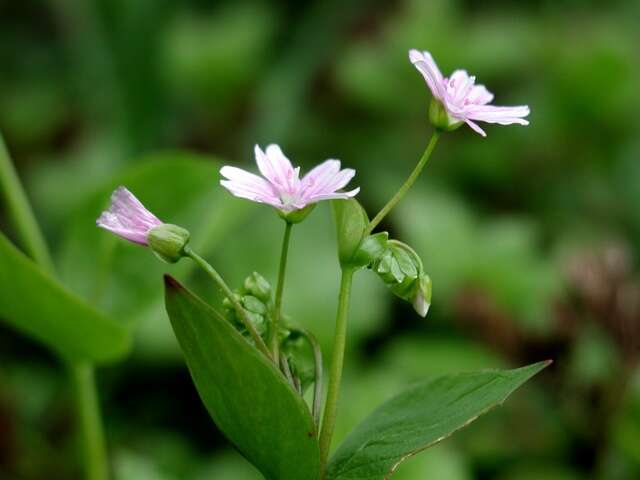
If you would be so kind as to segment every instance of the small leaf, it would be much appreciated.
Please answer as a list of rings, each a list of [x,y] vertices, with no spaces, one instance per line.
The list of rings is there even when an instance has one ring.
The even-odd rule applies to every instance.
[[[387,480],[404,460],[438,443],[502,402],[516,389],[548,365],[548,361],[513,370],[480,372],[445,376],[422,382],[389,400],[367,417],[346,439],[333,456],[327,470],[326,480]]]
[[[206,304],[170,277],[165,276],[166,308],[198,392],[213,419],[219,428],[244,456],[256,466],[268,480],[316,480],[319,475],[319,452],[316,429],[308,407],[300,396],[292,389],[283,376],[266,357],[248,343],[227,321],[220,317]]]
[[[338,249],[341,265],[346,266],[356,266],[353,261],[354,256],[363,240],[365,232],[369,222],[368,217],[364,209],[354,198],[343,200],[332,200],[332,204],[337,231]]]
[[[358,249],[353,257],[353,261],[358,265],[366,266],[371,264],[381,256],[387,247],[388,237],[388,232],[380,232],[375,234],[367,236],[358,247]]]
[[[7,238],[0,234],[0,318],[27,336],[39,341],[69,360],[89,361],[95,363],[110,361],[120,358],[128,352],[131,341],[129,332],[120,322],[110,319],[73,294],[55,280],[46,274],[32,261],[11,244]]]

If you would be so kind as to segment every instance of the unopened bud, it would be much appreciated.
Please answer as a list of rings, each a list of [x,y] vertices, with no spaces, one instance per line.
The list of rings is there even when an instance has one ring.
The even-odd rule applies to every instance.
[[[267,280],[263,276],[256,272],[254,272],[244,280],[244,287],[246,291],[255,297],[264,302],[269,302],[271,295],[271,286]]]
[[[420,316],[425,317],[427,314],[431,303],[432,289],[432,283],[430,277],[424,273],[416,282],[416,287],[412,301],[413,308]]]

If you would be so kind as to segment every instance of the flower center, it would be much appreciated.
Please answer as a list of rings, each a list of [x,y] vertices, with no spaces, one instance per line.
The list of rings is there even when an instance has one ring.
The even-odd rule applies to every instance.
[[[279,197],[285,207],[293,206],[296,203],[298,199],[297,195],[285,192],[279,192]]]

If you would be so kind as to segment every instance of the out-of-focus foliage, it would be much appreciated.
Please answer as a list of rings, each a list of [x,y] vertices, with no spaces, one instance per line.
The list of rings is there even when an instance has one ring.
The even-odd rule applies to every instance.
[[[259,474],[234,452],[214,428],[193,387],[161,306],[161,272],[171,272],[213,303],[217,294],[206,278],[182,263],[172,267],[159,264],[150,253],[107,237],[92,225],[112,186],[126,182],[162,219],[187,226],[207,257],[235,287],[255,269],[274,282],[283,225],[272,211],[230,197],[217,186],[217,158],[246,167],[252,163],[253,143],[280,142],[303,169],[331,156],[358,170],[359,199],[371,216],[395,190],[426,147],[428,93],[422,78],[407,61],[408,48],[430,49],[445,73],[464,67],[496,94],[496,104],[530,104],[530,127],[487,126],[487,140],[464,128],[444,136],[419,183],[381,226],[416,249],[434,283],[431,310],[424,321],[367,271],[356,274],[345,380],[335,444],[386,398],[428,375],[518,365],[553,357],[555,364],[498,412],[399,469],[395,478],[491,479],[628,480],[640,477],[640,378],[637,367],[640,339],[640,124],[634,115],[640,107],[639,4],[634,0],[607,2],[548,2],[435,0],[274,2],[264,0],[159,2],[155,0],[4,2],[0,8],[0,126],[30,194],[65,283],[85,299],[102,290],[102,308],[135,328],[136,341],[129,361],[98,372],[114,468],[119,480],[203,480],[208,478],[259,479]],[[3,326],[0,332],[0,479],[75,478],[78,473],[70,395],[62,368],[40,347]],[[289,319],[317,333],[327,356],[333,331],[338,277],[334,230],[327,205],[321,205],[294,231],[284,309]],[[11,239],[15,234],[0,205],[0,226]],[[113,262],[116,274],[100,277],[106,261]]]

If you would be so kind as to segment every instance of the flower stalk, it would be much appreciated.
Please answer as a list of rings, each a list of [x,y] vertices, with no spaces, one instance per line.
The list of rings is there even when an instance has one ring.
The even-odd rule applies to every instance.
[[[237,298],[217,271],[205,260],[192,250],[189,246],[184,246],[184,255],[190,258],[199,266],[211,277],[222,292],[229,300],[249,333],[257,348],[270,359],[272,359],[271,353],[251,322],[247,313],[243,306],[238,302]]]
[[[435,130],[431,138],[429,143],[419,161],[407,179],[400,188],[381,210],[376,215],[370,222],[365,233],[366,235],[370,234],[393,208],[399,203],[415,182],[428,162],[440,136],[439,130]]]
[[[272,326],[270,333],[270,342],[272,355],[275,363],[278,364],[279,350],[279,341],[278,330],[281,318],[282,306],[282,301],[286,271],[290,238],[293,224],[289,222],[285,222],[285,229],[280,259],[278,279],[275,300],[275,309]]]

